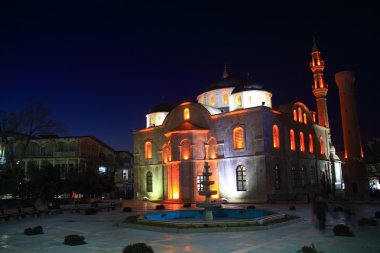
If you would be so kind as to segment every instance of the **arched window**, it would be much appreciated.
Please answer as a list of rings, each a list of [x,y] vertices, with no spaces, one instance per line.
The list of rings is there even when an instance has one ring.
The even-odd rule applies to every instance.
[[[182,159],[186,160],[190,159],[191,152],[190,151],[190,146],[191,146],[189,141],[187,140],[183,140],[181,143],[181,153]]]
[[[217,158],[217,142],[215,138],[213,137],[209,140],[208,145],[209,143],[209,158],[211,159],[213,159]]]
[[[297,121],[297,112],[295,108],[293,111],[293,117],[294,121]]]
[[[226,93],[224,93],[223,97],[223,101],[224,105],[228,105],[228,94]]]
[[[184,111],[184,119],[185,121],[190,120],[190,111],[187,107]]]
[[[294,151],[296,150],[295,139],[294,131],[292,128],[290,131],[290,148],[293,152]]]
[[[212,93],[210,96],[210,104],[211,106],[215,106],[215,97]]]
[[[169,147],[165,144],[162,149],[162,162],[165,163],[169,162],[170,160],[170,151]]]
[[[236,99],[237,97],[237,104],[240,108],[242,105],[242,100],[240,95],[237,95]]]
[[[312,153],[313,153],[313,139],[312,134],[309,134],[309,152]]]
[[[280,169],[278,165],[276,164],[274,171],[275,189],[278,190],[281,188],[281,178]]]
[[[206,96],[202,95],[201,100],[201,104],[205,104],[205,97]]]
[[[235,129],[234,127],[233,133],[234,149],[244,149],[245,144],[244,141],[244,129],[241,127],[236,127]]]
[[[145,159],[147,160],[152,159],[152,143],[151,141],[147,141],[146,143],[145,141]]]
[[[236,173],[237,187],[237,191],[246,191],[246,169],[243,165],[239,165],[236,169]]]
[[[149,170],[146,175],[146,190],[147,192],[151,192],[153,191],[152,188],[153,190],[152,183],[152,174]]]
[[[280,146],[279,131],[279,129],[277,125],[273,125],[273,147],[278,149]]]
[[[306,113],[303,113],[303,120],[304,124],[307,124],[307,118]]]
[[[298,107],[298,121],[301,122],[302,122],[302,111],[301,107]]]
[[[320,141],[321,155],[325,154],[325,150],[324,139],[321,135],[320,137]]]
[[[304,152],[305,151],[304,136],[303,132],[300,132],[300,151]]]

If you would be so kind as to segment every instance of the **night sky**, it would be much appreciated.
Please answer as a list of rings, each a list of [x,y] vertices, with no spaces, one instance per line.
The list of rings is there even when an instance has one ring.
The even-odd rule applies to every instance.
[[[93,135],[117,150],[132,150],[132,131],[145,128],[145,116],[153,106],[161,102],[177,104],[186,100],[191,101],[213,82],[220,80],[225,63],[233,75],[244,76],[249,72],[252,80],[263,85],[265,89],[273,93],[272,102],[274,106],[298,100],[302,101],[312,110],[316,110],[316,103],[311,88],[313,77],[309,67],[312,44],[312,35],[316,36],[318,46],[326,63],[325,78],[329,85],[328,106],[333,141],[339,152],[343,147],[338,91],[333,74],[342,70],[354,70],[357,78],[356,88],[361,131],[364,141],[379,136],[379,99],[375,91],[380,85],[379,78],[375,75],[379,70],[380,24],[379,6],[361,1],[356,3],[309,1],[295,4],[285,1],[257,5],[252,1],[219,1],[204,3],[193,1],[152,2],[144,1],[27,1],[0,1],[0,107],[9,111],[19,111],[30,100],[40,100],[53,110],[52,118],[65,122],[68,129],[67,135]]]

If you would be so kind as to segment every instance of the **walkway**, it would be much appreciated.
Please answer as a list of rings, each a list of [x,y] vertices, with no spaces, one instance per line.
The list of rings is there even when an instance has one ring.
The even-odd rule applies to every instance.
[[[317,248],[325,253],[336,253],[365,252],[380,253],[380,226],[372,227],[354,227],[355,237],[337,237],[333,235],[332,228],[339,220],[343,221],[343,217],[338,217],[334,220],[329,214],[326,232],[321,232],[312,226],[310,209],[309,205],[296,205],[296,211],[288,211],[289,205],[263,205],[257,204],[256,207],[298,215],[305,221],[286,226],[264,231],[201,233],[175,234],[129,229],[116,226],[116,224],[128,215],[155,210],[155,203],[129,201],[125,201],[123,206],[130,206],[135,210],[131,213],[123,213],[121,209],[109,212],[101,212],[95,215],[73,214],[57,214],[35,218],[4,222],[0,224],[0,253],[6,252],[13,253],[43,253],[47,252],[62,253],[70,252],[77,253],[121,253],[126,245],[139,242],[144,242],[151,246],[155,253],[162,252],[228,252],[238,253],[255,252],[259,253],[288,252],[295,253],[304,245],[310,245],[314,243]],[[373,217],[375,212],[380,210],[380,205],[361,204],[354,207],[361,217]],[[80,234],[85,236],[85,240],[88,244],[77,246],[67,246],[63,244],[64,236],[70,234]],[[41,235],[29,236],[23,235],[23,229],[32,226],[42,225],[45,233]],[[179,209],[182,205],[165,205],[171,209]]]

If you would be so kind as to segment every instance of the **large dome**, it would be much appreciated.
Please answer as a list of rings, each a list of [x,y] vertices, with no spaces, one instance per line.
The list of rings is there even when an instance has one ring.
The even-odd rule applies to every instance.
[[[205,92],[217,89],[221,89],[225,88],[236,87],[242,85],[244,82],[244,80],[240,78],[232,76],[228,76],[228,77],[222,79],[218,81],[213,83],[205,90],[203,91]]]

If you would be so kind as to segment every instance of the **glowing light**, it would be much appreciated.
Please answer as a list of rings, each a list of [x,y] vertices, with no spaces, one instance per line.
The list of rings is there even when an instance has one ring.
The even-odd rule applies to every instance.
[[[178,164],[174,164],[168,165],[167,171],[168,185],[168,199],[178,199],[179,197],[179,164],[177,163]]]
[[[241,96],[239,95],[236,96],[237,100],[237,104],[240,108],[242,105],[242,103]]]
[[[309,134],[309,152],[312,153],[313,153],[313,141],[312,134]]]
[[[179,193],[175,192],[174,194],[173,192],[173,199],[179,199]]]
[[[324,155],[325,154],[325,150],[324,139],[321,135],[320,137],[320,144],[321,152],[320,150],[321,155]]]
[[[278,149],[280,146],[279,131],[279,129],[277,125],[274,125],[273,128],[273,147]]]
[[[303,120],[304,124],[307,124],[307,118],[306,113],[303,113]]]
[[[294,121],[297,121],[297,112],[295,108],[293,111],[293,117]]]
[[[187,107],[184,111],[184,118],[185,122],[186,120],[190,120],[190,111]]]
[[[211,106],[215,106],[215,97],[212,93],[210,96],[210,104]]]
[[[294,131],[292,128],[290,131],[290,149],[293,151],[295,151],[296,147],[295,146],[295,138]]]
[[[228,105],[228,94],[226,93],[224,93],[223,97],[223,101],[225,105]]]
[[[299,106],[298,109],[298,121],[302,123],[302,110]]]
[[[300,132],[300,151],[304,152],[305,150],[304,140],[304,136],[303,132]]]
[[[234,149],[244,149],[244,129],[241,127],[235,127],[233,131]]]
[[[152,159],[152,142],[148,141],[145,144],[145,158],[146,160],[151,159]]]
[[[182,157],[184,160],[188,160],[190,157],[190,142],[187,140],[183,140],[181,144],[181,149]]]

